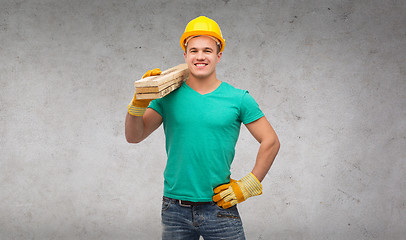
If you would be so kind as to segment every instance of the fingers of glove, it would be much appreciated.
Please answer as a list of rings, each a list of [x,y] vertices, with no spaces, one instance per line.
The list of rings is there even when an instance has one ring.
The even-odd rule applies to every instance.
[[[223,200],[219,200],[221,201],[217,202],[217,205],[220,207],[222,207],[227,203]]]
[[[158,68],[156,68],[151,71],[151,76],[160,75],[162,73],[160,69]]]
[[[226,195],[222,198],[225,202],[233,201],[234,200],[238,200],[236,197],[235,193],[231,190],[230,194]],[[231,186],[230,189],[232,189]]]
[[[144,78],[151,76],[151,70],[149,70],[141,77]]]
[[[213,190],[215,194],[217,194],[229,188],[230,187],[230,183],[226,184],[224,184],[217,187]]]
[[[133,99],[132,101],[132,105],[138,107],[144,107],[144,108],[148,107],[148,106],[151,101],[151,99],[147,99],[137,100],[136,98],[136,94],[135,94]]]
[[[151,76],[159,75],[161,74],[161,70],[158,68],[156,68],[152,70],[149,70],[144,74],[142,78],[145,78]]]
[[[237,204],[238,202],[236,200],[232,200],[234,201],[227,202],[221,206],[224,207],[222,208],[226,209],[231,207]]]
[[[218,202],[223,199],[221,198],[220,194],[217,194],[213,196],[213,200],[214,202]]]
[[[217,202],[229,195],[230,195],[232,191],[232,187],[231,189],[230,187],[226,189],[219,193],[214,196],[213,197],[213,201]]]
[[[217,187],[213,190],[215,194],[220,193],[221,191],[225,191],[224,190],[229,188],[231,183],[236,182],[236,180],[230,178],[230,183],[224,184]]]
[[[225,209],[229,208],[237,204],[238,202],[235,200],[227,202],[226,202],[222,200],[223,201],[221,201],[217,203],[219,207],[221,207]]]
[[[231,187],[230,188],[218,194],[215,200],[227,202],[235,200],[237,200],[237,199]]]
[[[152,70],[148,70],[143,76],[142,78],[150,77],[152,72]]]

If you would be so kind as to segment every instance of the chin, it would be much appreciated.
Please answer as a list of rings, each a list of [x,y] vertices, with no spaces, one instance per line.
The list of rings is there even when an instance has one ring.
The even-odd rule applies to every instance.
[[[204,79],[210,77],[211,74],[203,73],[193,73],[191,70],[190,74],[194,77],[198,79]]]

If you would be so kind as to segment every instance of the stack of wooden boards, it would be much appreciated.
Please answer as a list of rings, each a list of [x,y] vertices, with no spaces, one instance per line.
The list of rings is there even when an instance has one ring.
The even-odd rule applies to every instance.
[[[154,99],[163,97],[180,87],[184,81],[186,81],[189,75],[189,71],[187,65],[188,64],[181,64],[164,71],[159,75],[147,77],[136,81],[135,80],[134,84],[136,91],[136,99]]]

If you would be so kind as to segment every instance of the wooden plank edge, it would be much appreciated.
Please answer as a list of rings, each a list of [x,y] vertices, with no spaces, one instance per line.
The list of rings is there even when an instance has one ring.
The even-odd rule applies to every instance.
[[[183,81],[170,85],[169,87],[168,87],[157,93],[146,93],[136,94],[136,99],[140,99],[138,100],[145,99],[154,99],[161,98],[167,95],[172,92],[178,88],[182,85]]]
[[[179,76],[185,77],[186,74],[188,77],[189,71],[186,63],[183,64],[180,64],[176,66],[166,70],[159,75],[156,76],[152,76],[135,81],[134,84],[135,87],[147,87],[158,86]]]
[[[137,94],[148,93],[157,93],[168,87],[173,84],[178,83],[185,80],[184,77],[185,76],[179,76],[165,83],[158,86],[144,87],[136,87],[136,92]]]
[[[134,84],[135,87],[150,87],[159,86],[166,83],[167,82],[180,77],[183,78],[187,78],[189,74],[188,68],[183,70],[178,71],[174,72],[171,72],[170,74],[163,76],[157,75],[159,76],[154,76],[142,79],[142,81],[136,81]]]

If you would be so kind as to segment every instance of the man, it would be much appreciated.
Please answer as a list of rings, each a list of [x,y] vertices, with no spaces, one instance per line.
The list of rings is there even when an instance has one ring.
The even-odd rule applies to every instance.
[[[180,88],[163,98],[151,101],[133,99],[128,108],[125,129],[127,141],[131,143],[138,143],[147,137],[163,123],[166,140],[167,162],[164,174],[164,194],[162,208],[163,239],[199,239],[200,235],[205,239],[245,239],[241,220],[236,205],[252,196],[260,195],[262,191],[261,182],[269,170],[279,149],[279,142],[276,134],[255,101],[247,91],[237,89],[216,78],[216,65],[220,61],[225,44],[221,31],[216,22],[206,17],[202,16],[189,22],[180,42],[189,71],[189,78]],[[252,135],[260,144],[255,164],[251,172],[239,181],[230,179],[230,167],[233,160],[241,123],[245,124]],[[161,74],[158,68],[147,72],[144,76]]]

